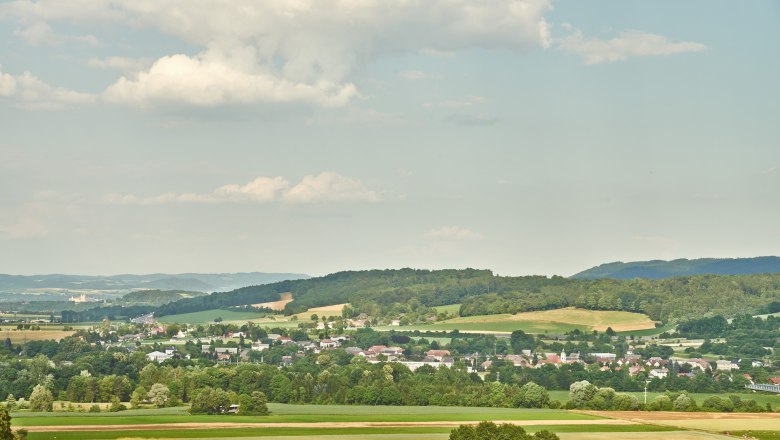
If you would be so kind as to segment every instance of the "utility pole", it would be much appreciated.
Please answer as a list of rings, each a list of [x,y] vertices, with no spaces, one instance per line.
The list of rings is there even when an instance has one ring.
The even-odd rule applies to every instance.
[[[647,380],[645,381],[644,394],[644,403],[646,406],[647,402],[647,390],[648,384],[652,381]]]

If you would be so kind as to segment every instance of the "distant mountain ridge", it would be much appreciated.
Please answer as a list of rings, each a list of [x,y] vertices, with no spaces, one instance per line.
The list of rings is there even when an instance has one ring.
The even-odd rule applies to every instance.
[[[583,271],[571,276],[570,278],[581,279],[600,279],[604,278],[617,279],[631,279],[635,278],[658,279],[669,278],[679,276],[702,275],[744,275],[768,273],[780,273],[780,257],[774,256],[763,256],[750,258],[709,258],[695,259],[657,260],[633,262],[616,262],[604,264]]]
[[[0,274],[0,291],[9,292],[29,291],[35,289],[96,290],[117,291],[146,290],[158,289],[163,290],[178,290],[208,292],[221,291],[228,291],[247,286],[265,284],[288,280],[307,279],[309,275],[292,273],[277,273],[249,272],[247,273],[225,273],[203,274],[196,273],[166,274],[159,273],[142,275],[128,274],[99,276],[51,274],[43,275],[12,275]]]

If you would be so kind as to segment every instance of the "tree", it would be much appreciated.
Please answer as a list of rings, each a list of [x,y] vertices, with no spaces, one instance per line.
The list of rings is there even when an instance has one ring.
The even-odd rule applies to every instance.
[[[548,392],[545,388],[533,382],[529,382],[520,388],[520,406],[528,408],[542,408],[549,405],[550,399]]]
[[[527,434],[522,427],[510,424],[504,424],[498,425],[489,421],[484,421],[475,426],[467,425],[461,425],[450,433],[449,440],[525,440],[533,438]]]
[[[586,380],[571,383],[569,395],[570,399],[578,408],[584,406],[592,400],[595,395],[597,390],[596,387]]]
[[[692,399],[686,394],[681,394],[673,401],[673,406],[675,411],[689,411],[694,407],[694,403]]]
[[[15,398],[13,394],[9,394],[7,397],[6,401],[5,406],[8,410],[8,411],[12,411],[16,406],[17,403]]]
[[[230,399],[227,393],[219,388],[205,387],[196,393],[191,402],[190,412],[193,414],[220,414],[225,412],[230,406]]]
[[[135,409],[138,408],[141,403],[147,399],[148,393],[147,389],[142,386],[138,386],[133,392],[130,400],[131,408]]]
[[[53,408],[53,397],[51,392],[42,385],[39,384],[34,387],[30,397],[30,406],[33,411],[44,412],[50,412]]]
[[[516,330],[512,332],[510,339],[510,344],[512,348],[516,354],[520,354],[524,350],[533,350],[536,346],[536,342],[533,336],[525,333],[521,330]]]
[[[259,391],[251,392],[251,395],[243,394],[239,396],[239,415],[268,415],[269,413],[267,405],[267,400],[265,394]]]
[[[0,440],[14,440],[14,435],[11,428],[11,418],[8,412],[4,406],[0,406]]]
[[[170,390],[167,386],[160,383],[154,383],[150,389],[147,395],[152,403],[158,407],[163,407],[168,399],[170,394]]]

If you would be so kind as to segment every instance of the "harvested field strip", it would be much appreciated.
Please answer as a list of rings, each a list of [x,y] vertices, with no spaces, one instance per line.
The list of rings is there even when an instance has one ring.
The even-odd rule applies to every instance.
[[[774,413],[717,413],[705,412],[701,413],[679,412],[636,412],[614,411],[586,411],[585,413],[604,416],[639,423],[650,423],[686,429],[693,429],[714,432],[719,432],[743,430],[763,430],[767,431],[776,430],[780,424],[780,414]]]
[[[277,311],[282,311],[288,303],[292,302],[293,298],[292,293],[280,293],[280,300],[276,301],[253,304],[254,307],[262,308],[266,308]]]
[[[24,427],[31,432],[99,431],[110,430],[153,430],[164,429],[169,426],[174,426],[178,430],[202,429],[207,425],[209,429],[268,428],[304,428],[321,429],[344,428],[382,428],[437,427],[450,428],[469,423],[475,424],[479,421],[435,421],[433,422],[329,422],[295,423],[227,423],[222,422],[208,423],[194,423],[190,422],[170,424],[135,424],[125,425],[113,424],[91,425],[64,425],[30,426]],[[541,422],[546,426],[565,425],[637,425],[633,421],[616,419],[602,419],[598,420],[545,420]],[[541,421],[533,420],[496,420],[495,423],[509,423],[521,426],[528,426],[539,425]]]
[[[276,437],[285,438],[291,437],[320,438],[362,438],[383,439],[440,438],[445,439],[456,424],[449,426],[417,426],[411,423],[410,426],[392,426],[370,427],[356,426],[327,428],[298,427],[273,425],[269,427],[252,426],[241,428],[219,428],[219,438],[233,438],[237,437],[262,438]],[[68,426],[68,430],[58,431],[53,427],[47,427],[49,430],[29,429],[28,439],[32,440],[52,438],[55,433],[58,440],[81,439],[161,438],[215,438],[215,428],[210,424],[198,424],[197,428],[183,429],[178,425],[156,425],[154,429],[126,429],[118,425],[106,430],[77,430],[75,426]],[[528,432],[532,432],[544,429],[559,432],[619,433],[656,432],[667,432],[672,429],[649,425],[627,424],[578,425],[559,421],[565,423],[537,425],[523,423]]]

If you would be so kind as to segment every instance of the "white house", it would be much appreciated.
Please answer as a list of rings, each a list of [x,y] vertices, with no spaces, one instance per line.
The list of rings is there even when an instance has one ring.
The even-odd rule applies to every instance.
[[[155,351],[148,354],[147,353],[147,358],[151,361],[156,361],[154,362],[160,363],[164,362],[166,360],[171,358],[171,355],[162,352],[156,351]]]

